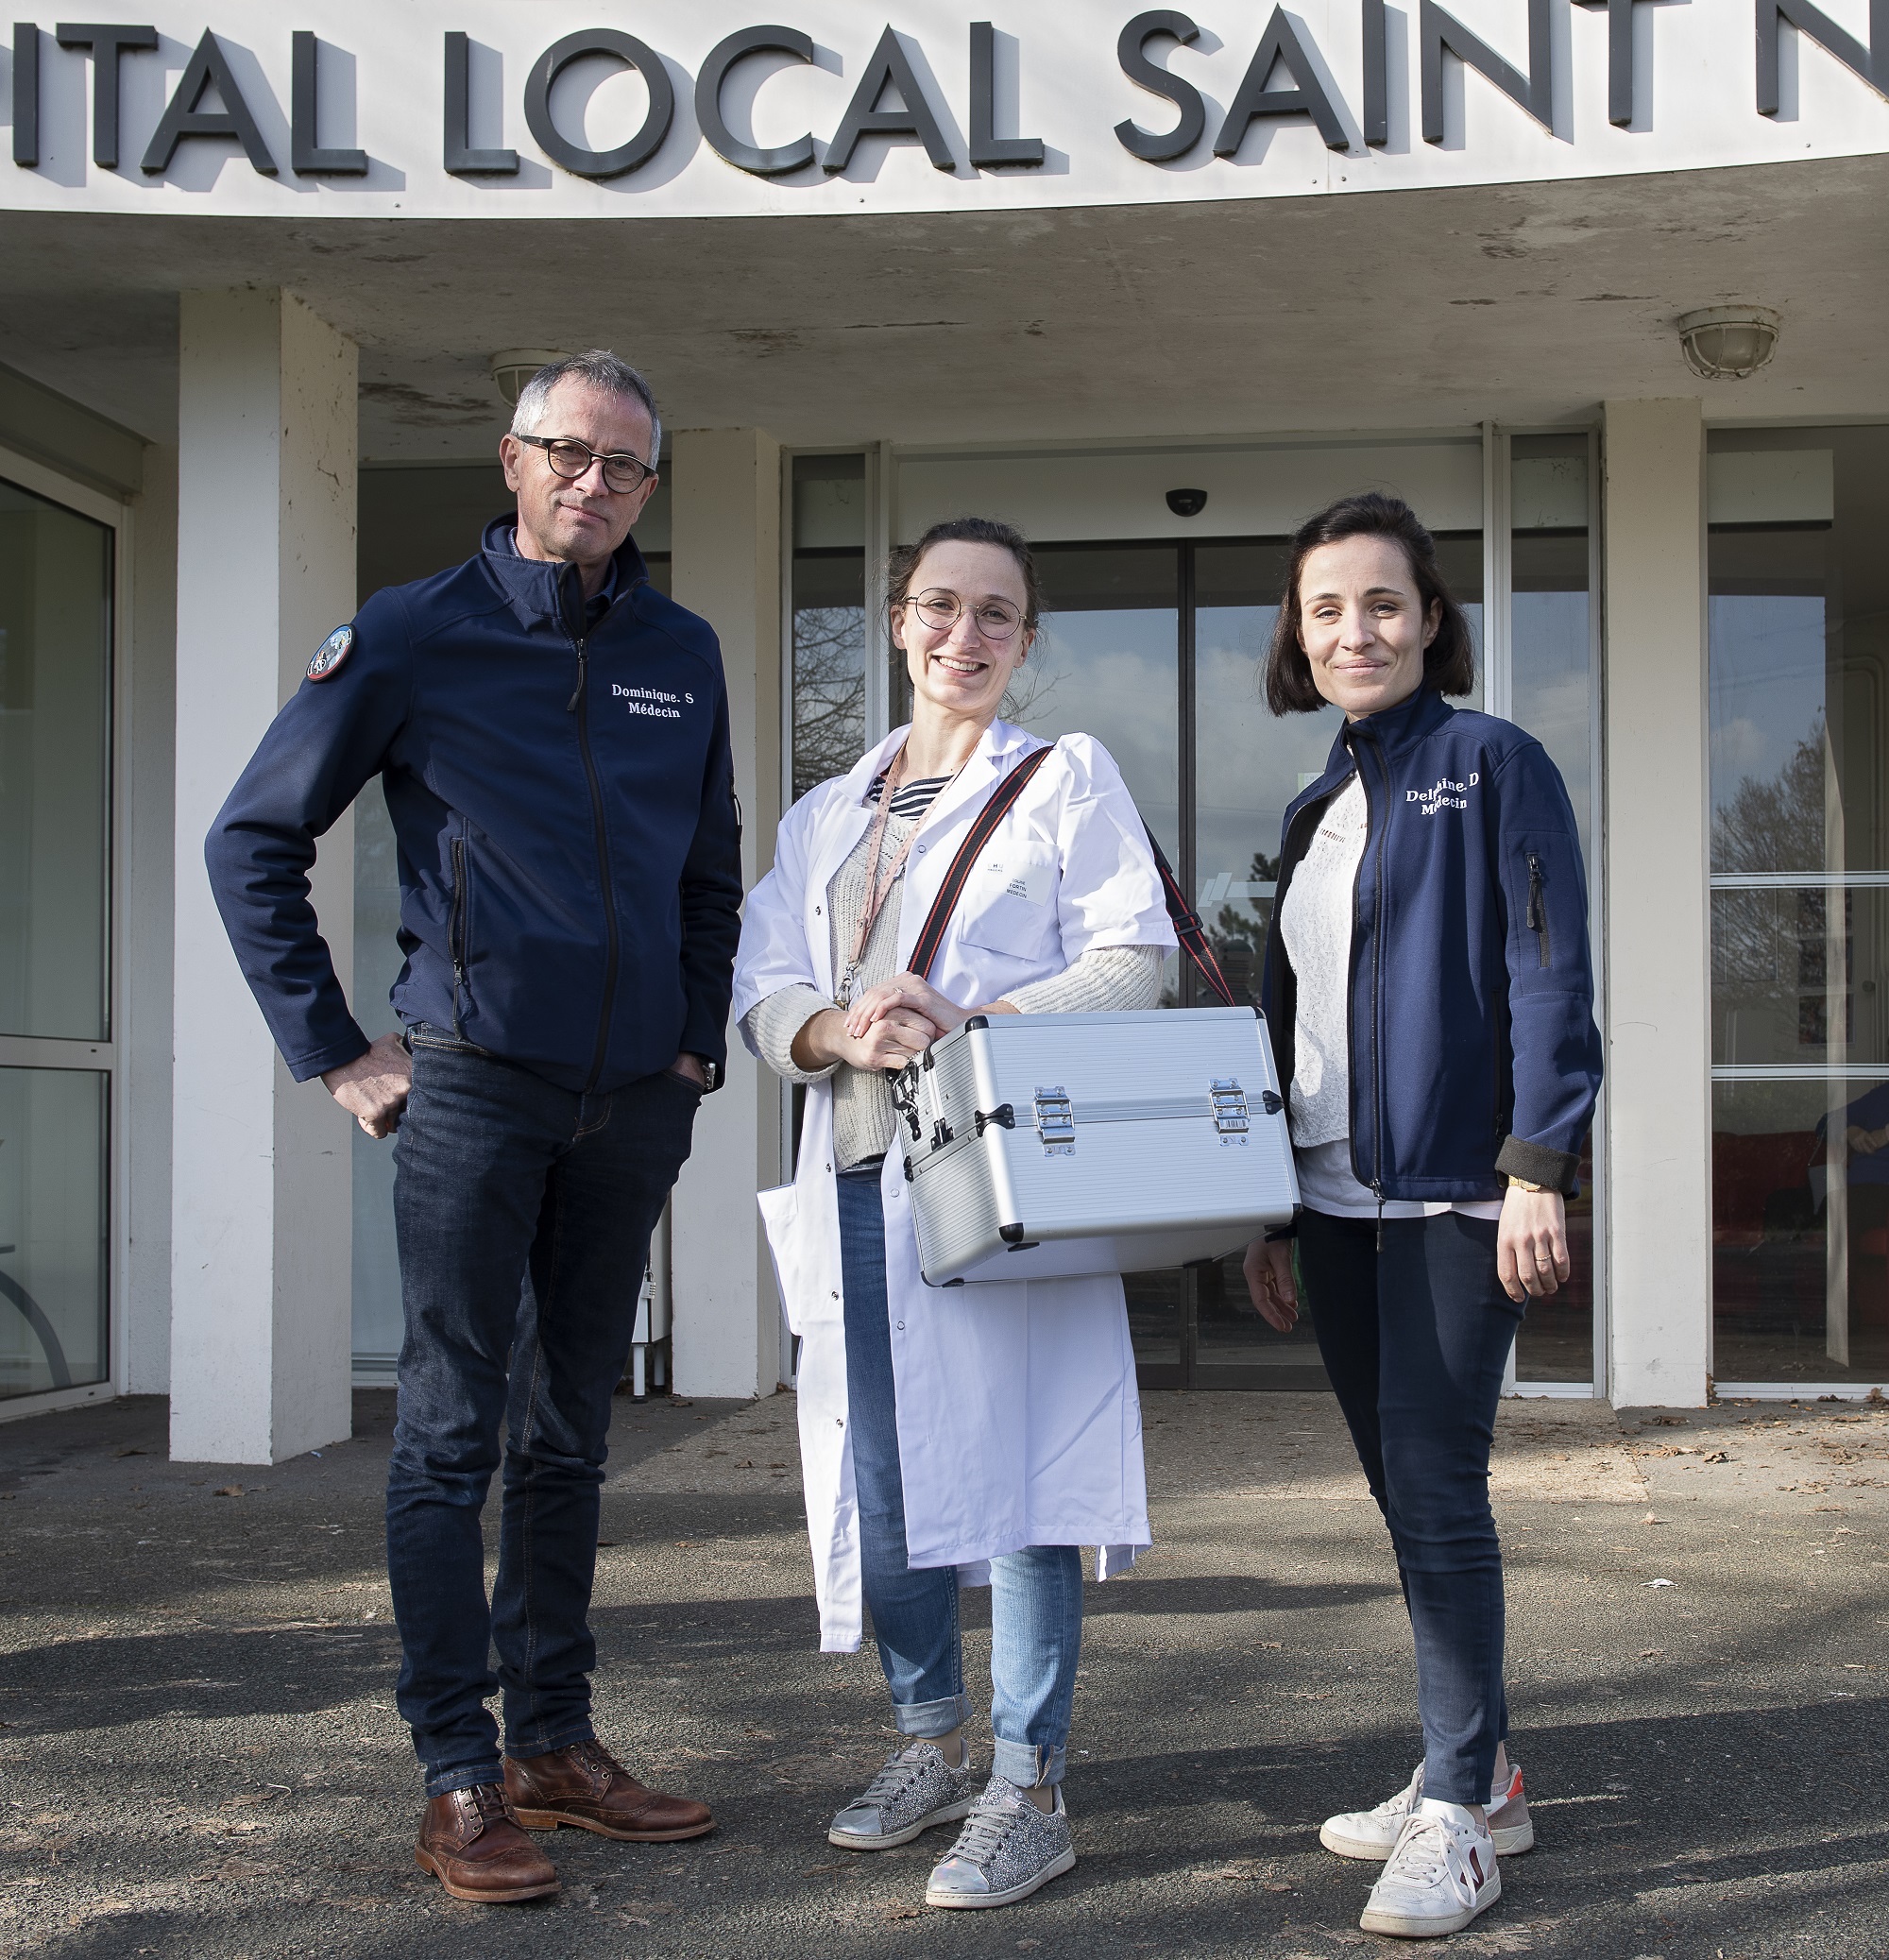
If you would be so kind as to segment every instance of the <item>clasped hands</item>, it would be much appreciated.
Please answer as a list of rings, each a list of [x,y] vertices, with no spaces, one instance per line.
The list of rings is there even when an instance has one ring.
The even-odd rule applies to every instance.
[[[1003,1000],[970,1008],[959,1008],[915,973],[906,972],[866,991],[843,1009],[827,1009],[810,1017],[795,1036],[791,1053],[796,1065],[810,1072],[839,1064],[868,1071],[895,1072],[974,1014],[1012,1014],[1018,1011]]]

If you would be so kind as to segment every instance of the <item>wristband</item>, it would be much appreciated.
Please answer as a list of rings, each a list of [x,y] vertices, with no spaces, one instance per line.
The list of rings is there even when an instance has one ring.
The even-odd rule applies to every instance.
[[[1544,1195],[1551,1187],[1510,1175],[1507,1179],[1508,1188]]]

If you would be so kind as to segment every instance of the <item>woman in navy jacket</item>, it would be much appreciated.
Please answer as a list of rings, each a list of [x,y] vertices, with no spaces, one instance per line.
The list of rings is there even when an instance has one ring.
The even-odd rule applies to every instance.
[[[1523,1307],[1571,1277],[1565,1217],[1601,1077],[1587,931],[1587,892],[1574,818],[1559,775],[1538,741],[1508,722],[1446,705],[1474,685],[1470,629],[1439,573],[1432,538],[1403,502],[1371,494],[1337,503],[1300,529],[1267,663],[1267,696],[1275,715],[1337,706],[1346,715],[1324,774],[1287,808],[1263,986],[1302,1185],[1296,1256],[1326,1366],[1394,1545],[1415,1638],[1425,1758],[1407,1787],[1373,1810],[1331,1817],[1320,1835],[1332,1851],[1385,1864],[1360,1923],[1368,1930],[1421,1937],[1459,1931],[1500,1896],[1497,1857],[1533,1845],[1520,1772],[1506,1755],[1502,1559],[1486,1489],[1498,1393]],[[1256,1308],[1283,1332],[1298,1318],[1292,1241],[1283,1236],[1250,1247],[1245,1271]]]

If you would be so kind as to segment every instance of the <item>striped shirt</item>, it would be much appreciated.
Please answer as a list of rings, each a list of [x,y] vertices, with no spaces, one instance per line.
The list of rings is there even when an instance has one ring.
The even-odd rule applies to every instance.
[[[950,775],[918,779],[901,784],[892,798],[890,815],[914,823],[922,818],[938,796],[954,778]],[[874,778],[865,794],[864,803],[875,807],[881,801],[887,778],[883,773]]]

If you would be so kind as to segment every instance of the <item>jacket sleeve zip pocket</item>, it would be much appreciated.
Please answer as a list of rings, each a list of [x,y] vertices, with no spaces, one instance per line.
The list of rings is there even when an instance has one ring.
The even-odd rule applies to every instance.
[[[1540,967],[1545,968],[1551,964],[1551,943],[1543,895],[1544,876],[1540,856],[1531,850],[1525,855],[1529,877],[1526,916],[1527,928],[1538,935]]]

